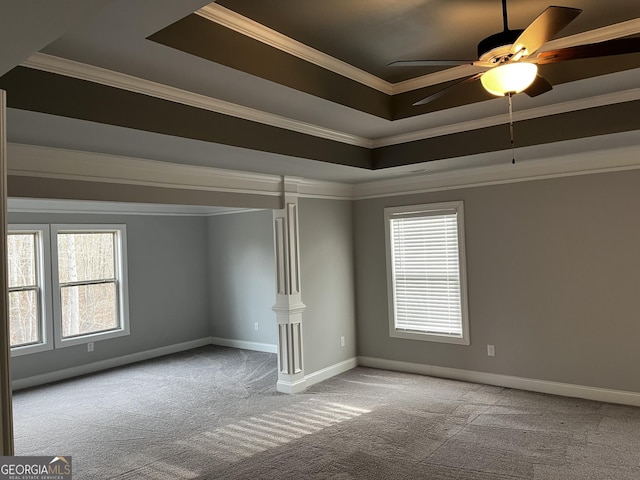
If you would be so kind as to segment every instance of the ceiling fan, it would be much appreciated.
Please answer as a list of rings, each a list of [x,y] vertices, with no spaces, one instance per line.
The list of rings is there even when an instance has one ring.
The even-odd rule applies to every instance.
[[[503,31],[489,36],[478,43],[478,60],[404,60],[392,62],[389,66],[444,66],[471,65],[482,68],[486,71],[472,75],[444,88],[413,104],[415,106],[424,105],[446,94],[453,88],[479,79],[486,91],[497,96],[510,96],[522,92],[532,97],[542,94],[552,89],[552,85],[538,73],[537,65],[560,62],[566,60],[590,58],[640,52],[640,37],[623,38],[547,51],[536,54],[544,44],[564,28],[581,13],[581,9],[558,6],[549,6],[525,29],[510,30],[508,25],[506,0],[502,0]]]

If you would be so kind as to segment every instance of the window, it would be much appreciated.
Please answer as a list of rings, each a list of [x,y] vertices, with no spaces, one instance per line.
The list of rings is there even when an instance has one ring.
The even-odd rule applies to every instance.
[[[456,202],[392,208],[385,209],[385,216],[388,268],[390,315],[390,336],[395,337],[469,345],[463,222],[463,202]]]
[[[7,238],[9,286],[9,312],[12,355],[18,355],[116,337],[129,334],[127,277],[126,270],[126,227],[122,225],[51,225],[10,225]]]
[[[48,225],[9,225],[7,239],[7,262],[9,293],[10,346],[14,355],[18,355],[52,349],[52,331],[50,327],[50,315],[47,314],[50,303],[50,291],[47,287],[46,279],[49,273]]]
[[[56,347],[66,346],[96,340],[115,337],[129,334],[126,268],[126,230],[124,225],[98,225],[94,226],[80,225],[52,225],[53,279]]]

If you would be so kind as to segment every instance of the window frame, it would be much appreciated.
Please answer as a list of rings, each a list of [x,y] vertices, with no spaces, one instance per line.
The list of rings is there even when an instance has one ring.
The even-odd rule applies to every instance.
[[[55,348],[61,348],[130,335],[128,291],[128,275],[126,225],[122,224],[51,224],[51,269],[52,273],[51,280],[53,294],[53,323],[55,335]],[[119,328],[115,329],[85,334],[67,338],[63,337],[62,318],[61,284],[59,280],[58,233],[76,233],[80,234],[93,233],[111,233],[115,234],[114,251],[114,271],[116,283],[116,290],[117,312],[119,323]]]
[[[384,208],[385,238],[389,316],[389,333],[391,337],[396,338],[464,345],[470,345],[467,287],[466,261],[464,223],[464,208],[463,201],[445,202]],[[426,332],[401,330],[396,329],[395,306],[394,259],[393,260],[391,222],[393,218],[412,216],[428,216],[441,215],[455,213],[457,226],[459,279],[460,285],[460,303],[462,336],[458,336]]]
[[[50,350],[54,349],[54,337],[52,317],[52,295],[50,277],[51,279],[50,228],[48,224],[8,224],[7,235],[16,234],[36,234],[35,254],[36,276],[38,283],[37,287],[39,320],[42,337],[41,342],[32,344],[10,346],[11,356],[13,357]],[[9,293],[13,290],[9,288]]]

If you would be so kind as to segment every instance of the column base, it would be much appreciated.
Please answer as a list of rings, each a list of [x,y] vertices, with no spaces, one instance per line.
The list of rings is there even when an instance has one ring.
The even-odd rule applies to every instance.
[[[306,379],[302,378],[302,379],[292,382],[284,380],[278,380],[276,387],[276,391],[283,393],[289,394],[293,394],[303,392],[307,387],[306,383]]]

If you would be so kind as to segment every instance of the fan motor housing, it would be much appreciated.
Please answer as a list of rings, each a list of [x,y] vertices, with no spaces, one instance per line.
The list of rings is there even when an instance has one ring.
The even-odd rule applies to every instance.
[[[506,30],[492,35],[480,41],[477,48],[478,52],[478,58],[484,61],[495,61],[497,64],[501,58],[499,57],[507,56],[509,49],[500,48],[506,46],[510,47],[520,36],[524,30],[520,29],[518,30]],[[492,51],[497,49],[499,50],[494,55]]]

